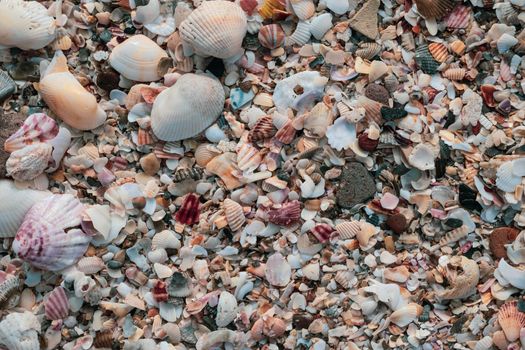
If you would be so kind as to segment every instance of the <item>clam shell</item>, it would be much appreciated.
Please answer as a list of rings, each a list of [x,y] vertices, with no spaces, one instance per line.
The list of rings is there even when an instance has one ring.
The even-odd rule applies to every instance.
[[[304,45],[309,41],[311,36],[310,27],[310,23],[302,21],[300,21],[297,25],[294,31],[290,36],[286,38],[285,42],[285,46],[291,46],[296,45],[300,46]]]
[[[49,164],[52,159],[52,147],[45,143],[35,143],[13,152],[10,156],[6,163],[6,170],[8,175],[19,181],[29,181],[35,179],[38,175],[42,174]]]
[[[380,2],[379,0],[367,0],[358,12],[351,18],[349,23],[351,28],[359,32],[369,38],[374,40],[379,34],[378,27],[378,13]]]
[[[242,55],[242,42],[247,30],[247,21],[246,16],[242,8],[233,2],[219,0],[204,2],[196,9],[180,24],[179,29],[184,45],[186,52],[186,47],[198,54],[204,56],[211,56],[226,59]]]
[[[224,290],[219,297],[219,301],[217,305],[216,323],[218,327],[225,327],[229,324],[236,318],[237,314],[237,301],[235,297],[230,293]]]
[[[197,164],[202,167],[206,167],[209,161],[210,161],[221,153],[217,150],[214,150],[211,146],[211,144],[200,144],[197,148],[194,155]]]
[[[431,146],[427,144],[422,143],[415,146],[408,158],[408,161],[411,165],[420,170],[429,170],[434,169],[435,165],[435,150]]]
[[[0,48],[4,48],[17,47],[24,50],[37,50],[42,48],[49,44],[55,39],[56,31],[56,26],[54,18],[48,14],[48,9],[39,2],[16,0],[1,0],[0,5],[0,43]]]
[[[259,118],[255,124],[251,129],[248,134],[247,138],[249,142],[253,142],[263,140],[269,138],[275,134],[277,130],[275,128],[273,124],[272,116],[267,115]]]
[[[446,60],[449,56],[447,47],[442,43],[432,43],[428,45],[429,52],[436,61],[441,62],[441,63],[446,61]]]
[[[50,320],[56,320],[63,319],[67,317],[69,312],[69,300],[63,287],[57,287],[49,294],[44,302],[45,314],[46,318]]]
[[[54,271],[61,270],[76,263],[86,250],[91,238],[78,229],[71,229],[65,233],[65,229],[77,226],[81,223],[84,208],[78,199],[69,194],[63,195],[53,195],[35,204],[27,213],[15,237],[12,248],[19,257],[38,268]]]
[[[525,327],[525,313],[519,311],[517,305],[517,301],[511,301],[504,304],[500,309],[498,313],[498,321],[500,325],[503,330],[508,341],[513,342],[519,339],[520,333],[521,328]]]
[[[200,75],[189,73],[179,78],[175,84],[158,95],[154,102],[151,114],[151,119],[152,129],[155,135],[160,139],[166,141],[174,141],[186,139],[195,136],[211,125],[217,118],[222,111],[225,99],[224,91],[220,82],[216,79],[206,75]]]
[[[4,142],[4,150],[10,153],[31,144],[48,141],[56,137],[59,131],[59,127],[53,119],[42,113],[38,113],[28,116],[21,127]]]
[[[265,270],[265,276],[267,280],[270,284],[274,286],[283,287],[287,285],[290,281],[291,277],[291,267],[283,256],[279,253],[275,253],[268,258]]]
[[[329,13],[324,13],[317,16],[311,21],[310,32],[317,40],[321,40],[324,36],[332,27],[332,15]]]
[[[0,344],[11,350],[33,350],[40,349],[40,343],[38,334],[41,332],[41,326],[36,316],[30,312],[26,311],[22,313],[15,312],[8,315],[0,322]]]
[[[453,0],[415,0],[417,7],[419,13],[428,19],[434,18],[439,19],[448,13],[452,10],[455,4]]]
[[[113,49],[109,57],[109,64],[124,77],[130,80],[142,82],[158,81],[161,77],[157,72],[158,65],[162,58],[168,57],[167,53],[151,39],[143,35],[134,35],[118,45]]]
[[[154,235],[152,242],[152,248],[169,249],[178,249],[181,247],[181,243],[177,237],[176,237],[174,232],[169,230],[164,230]]]
[[[283,45],[285,40],[285,34],[282,28],[279,24],[271,24],[263,26],[259,29],[258,38],[261,45],[265,47],[270,49],[274,49]]]
[[[496,175],[496,186],[501,190],[507,192],[514,192],[515,188],[521,183],[521,176],[514,175],[513,170],[513,165],[510,161],[502,164],[498,169]]]
[[[236,156],[234,153],[228,152],[214,158],[206,164],[206,170],[211,173],[219,176],[224,183],[227,188],[231,190],[241,186],[242,184],[240,180],[234,175],[240,173],[235,160]]]
[[[463,80],[466,74],[466,69],[464,68],[450,68],[443,72],[443,76],[448,79],[452,80],[457,81]]]
[[[246,220],[244,214],[242,206],[236,202],[230,199],[224,199],[223,206],[224,210],[228,224],[233,232],[235,232],[241,229]]]
[[[315,5],[313,1],[311,0],[290,0],[290,3],[294,13],[301,20],[306,20],[312,17],[315,13]]]
[[[95,97],[83,87],[73,75],[68,70],[66,58],[61,51],[56,51],[53,60],[46,70],[40,81],[39,88],[40,93],[43,99],[52,111],[60,118],[69,125],[80,130],[88,130],[93,129],[103,124],[107,118],[106,113],[98,104]]]
[[[423,307],[415,303],[411,303],[393,312],[389,317],[390,321],[400,327],[404,327],[417,319],[421,315],[423,311]]]

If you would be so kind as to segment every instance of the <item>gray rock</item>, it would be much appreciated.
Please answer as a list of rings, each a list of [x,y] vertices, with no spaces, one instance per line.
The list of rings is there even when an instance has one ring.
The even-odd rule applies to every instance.
[[[343,170],[341,177],[341,182],[338,190],[336,194],[337,204],[343,208],[351,208],[358,204],[365,203],[373,197],[376,191],[375,182],[373,178],[362,164],[357,162],[352,162],[347,164]]]

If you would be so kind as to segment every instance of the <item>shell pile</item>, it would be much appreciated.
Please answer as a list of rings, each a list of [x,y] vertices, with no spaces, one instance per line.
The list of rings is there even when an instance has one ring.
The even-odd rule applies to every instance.
[[[198,350],[225,349],[295,350],[420,349],[525,350],[525,0],[143,0],[38,1],[0,0],[0,348],[9,350],[96,349]]]

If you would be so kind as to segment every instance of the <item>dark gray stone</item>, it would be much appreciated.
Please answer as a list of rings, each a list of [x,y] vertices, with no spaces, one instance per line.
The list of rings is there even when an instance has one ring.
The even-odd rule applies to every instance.
[[[358,204],[365,203],[373,197],[376,191],[375,182],[373,178],[362,164],[357,162],[350,162],[344,168],[341,177],[341,182],[336,194],[337,204],[343,208],[351,208]]]

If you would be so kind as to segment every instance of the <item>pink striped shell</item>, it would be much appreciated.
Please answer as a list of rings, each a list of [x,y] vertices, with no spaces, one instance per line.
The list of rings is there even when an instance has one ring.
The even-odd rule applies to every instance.
[[[42,113],[37,113],[31,115],[26,119],[21,127],[4,142],[4,150],[10,153],[16,150],[23,148],[27,145],[40,142],[45,142],[56,137],[59,131],[59,127],[53,119]]]
[[[452,12],[446,16],[444,20],[448,28],[458,29],[462,29],[467,28],[471,17],[470,10],[468,6],[459,5],[454,8]]]
[[[285,34],[283,30],[279,24],[270,24],[264,26],[260,28],[258,36],[259,41],[261,45],[269,49],[274,49],[279,47],[283,45],[285,40]]]
[[[59,286],[52,291],[44,302],[45,315],[47,319],[52,320],[56,320],[63,319],[67,317],[69,312],[69,301],[64,289]]]

